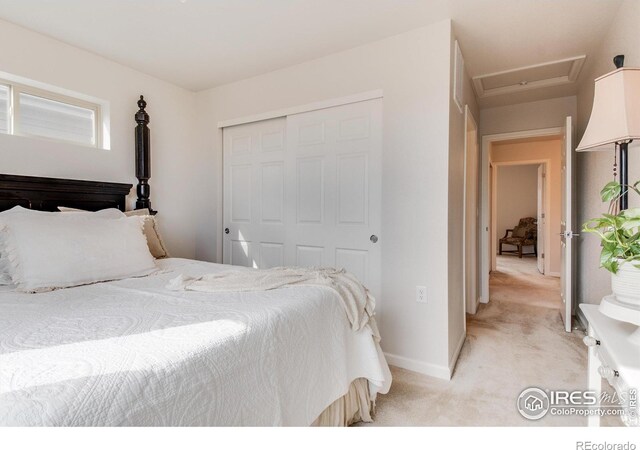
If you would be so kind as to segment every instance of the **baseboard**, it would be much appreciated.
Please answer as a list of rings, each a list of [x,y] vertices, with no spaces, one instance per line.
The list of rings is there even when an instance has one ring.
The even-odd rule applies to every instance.
[[[576,316],[579,321],[583,327],[585,331],[585,333],[588,328],[588,321],[581,308],[578,306],[576,313]]]
[[[450,380],[450,371],[448,367],[429,363],[385,352],[385,356],[389,364],[398,367],[430,376],[445,380]]]
[[[561,273],[559,272],[551,272],[551,271],[547,274],[546,275],[559,278],[561,277]]]
[[[465,308],[465,320],[467,319],[466,315],[473,315],[477,314],[479,307],[480,302],[481,304],[481,298],[479,297],[478,296],[475,300],[475,304],[471,306],[475,307],[474,308],[474,312],[473,313],[467,308]]]
[[[455,350],[449,362],[449,379],[451,379],[459,356],[462,348],[466,339],[466,332],[462,331],[461,335]]]

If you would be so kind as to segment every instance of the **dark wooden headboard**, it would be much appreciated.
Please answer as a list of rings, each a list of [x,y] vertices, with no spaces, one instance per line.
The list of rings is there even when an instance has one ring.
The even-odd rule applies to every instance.
[[[30,209],[45,211],[57,211],[57,206],[62,206],[94,211],[106,208],[117,208],[124,212],[126,205],[126,197],[132,188],[132,184],[77,180],[0,174],[0,212],[18,205]]]

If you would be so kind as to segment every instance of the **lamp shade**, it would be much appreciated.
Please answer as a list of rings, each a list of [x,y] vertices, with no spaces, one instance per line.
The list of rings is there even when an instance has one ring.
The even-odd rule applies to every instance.
[[[581,151],[599,150],[601,146],[618,142],[623,142],[635,139],[640,139],[640,68],[621,68],[595,79],[594,102],[588,125],[580,143],[576,150]]]

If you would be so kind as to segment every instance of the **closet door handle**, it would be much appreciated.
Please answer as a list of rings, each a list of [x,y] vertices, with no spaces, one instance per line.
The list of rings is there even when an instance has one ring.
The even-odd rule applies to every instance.
[[[230,233],[230,229],[229,228],[225,228],[224,232],[225,234],[229,234]]]
[[[375,235],[371,235],[370,237],[370,241],[375,244],[376,243],[378,242],[378,237]]]

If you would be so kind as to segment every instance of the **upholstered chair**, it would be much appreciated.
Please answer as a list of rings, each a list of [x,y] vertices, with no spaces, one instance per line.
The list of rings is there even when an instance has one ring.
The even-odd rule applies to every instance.
[[[537,256],[537,219],[530,217],[520,219],[520,220],[517,226],[512,229],[507,229],[504,237],[499,240],[499,254],[508,253],[518,254],[519,258],[522,258],[523,254],[523,247],[529,246],[533,246],[533,253],[529,253]],[[503,245],[505,244],[515,246],[517,250],[503,250]]]

